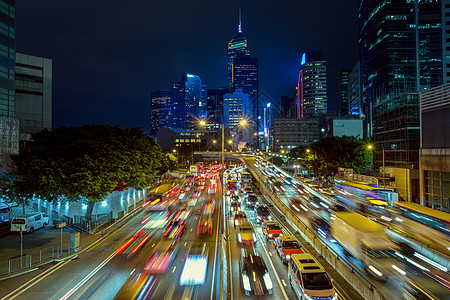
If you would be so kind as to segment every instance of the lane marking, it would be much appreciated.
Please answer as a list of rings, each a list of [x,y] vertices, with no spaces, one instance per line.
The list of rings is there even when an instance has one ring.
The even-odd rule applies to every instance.
[[[178,266],[174,266],[173,271],[172,269],[172,273],[174,273],[177,267]]]
[[[285,279],[281,279],[282,282],[285,287],[287,286],[284,280]]]
[[[219,222],[218,222],[220,214],[220,210],[222,209],[219,205],[217,215],[216,230],[216,234],[215,241],[216,239],[215,247],[214,262],[213,269],[213,273],[211,287],[211,294],[210,298],[211,300],[214,299],[213,296],[214,289],[215,283],[214,281],[216,268],[217,256],[217,252],[218,248],[217,246],[219,239]]]
[[[60,300],[66,299],[70,297],[76,291],[82,286],[91,278],[105,265],[115,256],[116,256],[116,252],[115,251],[101,263],[93,270],[82,280],[73,288],[65,295]]]
[[[20,295],[39,282],[54,272],[68,263],[72,261],[70,260],[66,260],[68,261],[62,261],[57,264],[48,270],[44,272],[38,276],[29,281],[29,282],[34,281],[33,283],[29,284],[28,283],[24,284],[18,288],[2,298],[0,300],[13,299]],[[12,294],[17,293],[14,295]]]
[[[275,268],[271,258],[270,257],[268,252],[260,236],[261,235],[258,235],[258,239],[259,239],[262,246],[262,247],[266,253],[267,256],[272,267],[274,273],[279,284],[284,297],[287,300],[289,300],[289,298],[287,295],[285,290],[282,285],[281,281]]]
[[[173,286],[172,284],[165,295],[164,300],[171,300],[173,297],[174,291],[175,293],[175,289],[176,287],[174,283]]]
[[[131,276],[135,271],[135,269],[133,269],[130,273]]]

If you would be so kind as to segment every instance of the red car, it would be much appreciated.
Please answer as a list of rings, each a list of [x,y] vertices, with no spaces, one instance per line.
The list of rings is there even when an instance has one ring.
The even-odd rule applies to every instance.
[[[275,247],[283,262],[283,263],[287,264],[289,261],[292,254],[299,254],[304,253],[303,250],[300,245],[292,235],[284,235],[277,238],[275,238]]]
[[[278,237],[283,235],[282,229],[278,223],[279,222],[274,221],[265,221],[263,224],[262,229],[264,234],[266,238],[266,240],[271,240]]]

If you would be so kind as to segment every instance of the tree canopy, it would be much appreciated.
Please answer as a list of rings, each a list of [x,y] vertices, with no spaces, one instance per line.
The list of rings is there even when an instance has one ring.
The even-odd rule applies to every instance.
[[[117,126],[101,125],[84,125],[76,127],[60,127],[52,131],[44,130],[33,135],[33,139],[21,153],[13,158],[14,164],[11,177],[16,179],[16,185],[23,194],[34,194],[44,199],[54,200],[63,195],[73,202],[85,196],[90,202],[101,201],[117,186],[118,182],[124,182],[127,186],[142,190],[153,181],[154,173],[161,165],[162,154],[159,146],[140,129],[136,128],[123,129]]]
[[[302,165],[317,175],[322,176],[336,174],[339,167],[350,168],[354,169],[359,174],[366,166],[368,164],[372,163],[372,152],[367,150],[367,145],[370,144],[370,140],[366,139],[359,139],[354,137],[344,136],[342,137],[331,137],[325,138],[312,144],[307,148],[303,148],[299,149]]]

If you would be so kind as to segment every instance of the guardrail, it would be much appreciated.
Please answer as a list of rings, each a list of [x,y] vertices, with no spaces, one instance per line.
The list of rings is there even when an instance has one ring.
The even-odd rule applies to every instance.
[[[71,244],[67,243],[61,250],[59,246],[49,247],[23,255],[24,256],[12,259],[6,261],[0,262],[0,275],[4,275],[13,273],[21,270],[30,269],[43,263],[50,260],[62,258],[76,252],[75,250],[71,248]]]
[[[348,261],[333,250],[292,212],[271,190],[267,188],[265,181],[261,180],[261,175],[256,173],[251,165],[249,165],[246,160],[244,160],[247,165],[260,186],[260,191],[263,196],[268,196],[276,207],[281,211],[283,215],[299,229],[306,241],[308,241],[316,250],[320,255],[324,257],[331,266],[363,297],[367,300],[384,300],[385,298],[381,291],[363,274]]]

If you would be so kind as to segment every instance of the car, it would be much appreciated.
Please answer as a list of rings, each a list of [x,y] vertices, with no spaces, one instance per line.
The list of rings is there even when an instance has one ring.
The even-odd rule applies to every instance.
[[[153,251],[144,269],[146,271],[152,274],[161,273],[165,273],[172,263],[176,257],[178,253],[179,249],[179,238],[173,241],[169,241],[162,239],[158,244]]]
[[[293,178],[291,177],[286,177],[285,180],[285,184],[290,185],[294,184],[293,183]]]
[[[239,225],[241,222],[246,221],[247,221],[247,217],[245,212],[241,211],[237,211],[234,216],[234,225],[235,227]]]
[[[241,210],[240,203],[237,201],[232,201],[230,205],[230,213],[233,212],[239,211]]]
[[[198,235],[212,234],[213,227],[213,223],[212,219],[211,214],[204,214],[200,216],[200,217],[198,225],[197,234]]]
[[[246,186],[243,190],[243,192],[248,194],[249,193],[253,193],[253,189],[249,186]]]
[[[278,237],[283,235],[283,233],[281,227],[278,222],[274,221],[266,221],[263,223],[262,230],[266,238],[266,240],[270,240]]]
[[[260,204],[255,207],[256,216],[256,220],[259,225],[267,220],[272,220],[272,217],[268,208],[267,205],[263,204]]]
[[[115,296],[113,300],[144,299],[151,299],[158,284],[159,280],[155,275],[150,274],[147,272],[133,273],[127,280]]]
[[[256,195],[254,194],[248,194],[246,197],[246,204],[247,208],[249,208],[254,209],[257,204],[258,204],[258,200]]]
[[[252,249],[246,249],[242,248],[240,258],[239,265],[240,269],[242,286],[246,295],[248,296],[251,294],[257,295],[272,294],[273,292],[273,284],[271,279],[267,268],[262,257]]]
[[[256,242],[256,236],[253,227],[251,223],[247,221],[245,221],[240,223],[237,229],[237,239],[238,243],[240,243],[244,245],[254,245]]]
[[[321,237],[326,238],[330,235],[330,224],[327,222],[322,218],[315,218],[311,220],[311,225],[312,227]]]
[[[302,248],[295,238],[291,235],[284,235],[274,239],[275,247],[282,260],[283,263],[287,264],[290,259],[292,254],[299,254],[303,253],[303,249]]]
[[[163,236],[167,237],[171,239],[179,237],[184,233],[186,222],[188,218],[191,213],[191,209],[186,209],[184,210],[179,210],[175,215],[168,225],[167,228],[163,234]]]
[[[11,231],[22,231],[30,233],[40,228],[45,228],[49,223],[49,217],[46,213],[35,212],[13,218],[11,222]]]
[[[116,254],[126,254],[128,257],[133,255],[139,250],[140,250],[145,243],[149,241],[154,234],[155,231],[148,229],[141,229],[135,233],[131,238],[127,240],[125,244],[120,247],[116,252]]]
[[[193,242],[188,252],[182,272],[180,278],[179,282],[181,286],[190,285],[202,285],[205,283],[207,270],[208,260],[208,248],[206,243],[200,242]]]
[[[337,294],[333,286],[332,281],[323,267],[312,255],[308,253],[302,254],[293,254],[289,263],[288,274],[289,281],[292,288],[298,299],[326,299],[337,300]]]
[[[295,197],[291,199],[290,205],[295,211],[300,213],[309,211],[303,203],[298,197]]]
[[[273,185],[274,189],[280,193],[284,193],[285,192],[285,188],[283,187],[283,183],[279,180],[275,180],[274,182],[273,180]]]

